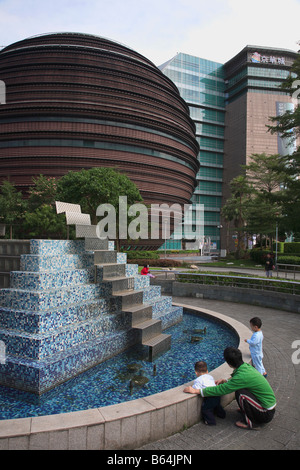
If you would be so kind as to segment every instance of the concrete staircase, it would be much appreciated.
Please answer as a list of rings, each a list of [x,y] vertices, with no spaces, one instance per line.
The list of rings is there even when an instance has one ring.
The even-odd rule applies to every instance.
[[[156,355],[170,348],[171,337],[161,332],[182,320],[182,307],[172,306],[172,297],[161,295],[161,286],[150,285],[150,277],[138,275],[138,266],[134,264],[127,264],[126,253],[115,253],[113,243],[107,240],[97,240],[87,239],[70,241],[66,240],[30,240],[30,254],[21,254],[20,271],[11,271],[10,276],[10,287],[0,289],[0,344],[5,345],[5,361],[0,362],[0,384],[17,389],[24,390],[40,395],[86,370],[124,351],[132,346],[141,345],[139,354],[152,360]]]
[[[154,357],[170,349],[171,345],[171,336],[167,334],[162,334],[162,324],[161,320],[152,318],[152,306],[148,304],[143,303],[144,293],[143,289],[138,290],[134,288],[134,277],[127,277],[125,274],[126,264],[117,264],[117,253],[112,251],[104,250],[95,250],[94,260],[96,269],[102,270],[102,282],[107,283],[111,285],[111,295],[120,300],[122,313],[130,316],[131,326],[137,332],[138,342],[143,346],[148,348],[149,360],[152,361]],[[147,278],[149,286],[151,280]],[[96,245],[99,240],[95,240]]]

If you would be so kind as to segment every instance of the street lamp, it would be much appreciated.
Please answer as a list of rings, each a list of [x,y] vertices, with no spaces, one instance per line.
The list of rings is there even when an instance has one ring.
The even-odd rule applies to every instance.
[[[277,263],[278,247],[278,223],[276,220],[276,241],[275,256],[275,264],[277,267]]]

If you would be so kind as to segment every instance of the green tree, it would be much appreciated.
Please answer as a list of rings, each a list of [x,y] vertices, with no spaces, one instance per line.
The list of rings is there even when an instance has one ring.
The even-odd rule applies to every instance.
[[[260,235],[260,241],[262,242],[264,236],[266,239],[270,238],[270,244],[271,250],[273,245],[272,243],[273,239],[276,229],[276,224],[279,224],[281,217],[280,209],[277,204],[265,198],[265,197],[262,193],[256,192],[251,199],[247,208],[247,230],[249,234],[253,234]]]
[[[248,181],[253,185],[253,193],[247,209],[247,222],[248,232],[252,234],[260,234],[261,239],[265,236],[270,239],[270,245],[272,248],[272,240],[275,233],[276,227],[281,218],[282,208],[282,192],[284,185],[287,180],[286,165],[285,158],[278,154],[270,155],[263,154],[255,154],[251,155],[251,160],[249,164],[242,167],[246,172]]]
[[[43,175],[39,175],[39,177],[33,179],[33,184],[29,189],[28,193],[29,195],[27,203],[28,209],[25,215],[24,225],[24,229],[27,233],[29,237],[40,238],[66,238],[67,234],[67,230],[64,216],[56,213],[55,204],[58,180],[52,177],[47,177]]]
[[[285,178],[283,184],[283,188],[278,196],[281,198],[282,210],[282,219],[280,223],[280,229],[288,233],[300,232],[300,220],[299,216],[300,210],[300,181],[299,177],[300,173],[300,149],[292,155],[288,155],[282,158],[285,166]]]
[[[98,206],[105,203],[110,204],[115,207],[117,223],[119,218],[119,196],[127,196],[127,200],[128,206],[132,205],[137,202],[142,202],[142,198],[137,187],[126,175],[111,168],[99,167],[98,168],[84,169],[78,172],[71,171],[62,177],[58,183],[57,194],[58,200],[75,204],[79,204],[83,213],[87,213],[91,215],[92,224],[96,225],[98,221],[96,213]],[[120,249],[119,237],[117,232],[116,243],[117,241],[117,249]],[[119,226],[116,231],[119,232]]]
[[[285,138],[294,139],[300,135],[300,106],[298,105],[293,111],[287,110],[283,115],[279,116],[270,117],[270,121],[274,123],[274,125],[268,126],[269,130],[272,134],[277,133],[281,134],[281,136]],[[298,53],[297,57],[292,66],[290,70],[290,75],[283,82],[280,88],[288,92],[291,96],[296,95],[300,100],[300,54]]]
[[[66,238],[67,230],[65,222],[65,217],[61,214],[56,214],[56,211],[52,205],[43,204],[32,211],[25,214],[24,228],[28,233],[31,238],[40,238],[49,239],[55,238],[62,239]]]
[[[261,193],[267,199],[272,200],[272,196],[275,191],[279,191],[286,178],[286,161],[280,154],[271,155],[267,155],[264,153],[259,154],[252,154],[250,158],[250,164],[241,166],[246,172],[248,182],[252,184],[256,191]]]
[[[237,234],[237,248],[235,254],[237,259],[238,258],[242,257],[245,248],[244,241],[246,230],[246,225],[247,211],[250,199],[253,192],[253,187],[248,181],[246,175],[239,175],[230,182],[231,197],[226,202],[222,209],[221,213],[227,223],[232,223]]]
[[[28,191],[29,195],[28,200],[29,206],[29,210],[33,211],[44,204],[55,207],[56,194],[57,190],[58,179],[53,177],[47,177],[43,175],[38,175],[40,176],[36,178],[32,178],[33,184]]]
[[[21,223],[24,213],[25,205],[22,198],[22,193],[18,192],[14,184],[13,185],[10,181],[4,180],[0,188],[0,218],[1,222],[8,225],[10,229],[10,239],[14,238],[13,237],[13,226],[21,225]]]
[[[287,162],[286,158],[279,155],[269,155],[263,154],[253,154],[249,164],[242,166],[244,173],[238,177],[232,180],[230,185],[231,191],[231,198],[228,199],[222,210],[222,214],[227,221],[231,221],[237,231],[238,237],[237,251],[236,255],[239,256],[243,253],[243,241],[245,234],[259,234],[261,239],[265,237],[271,239],[270,245],[272,246],[272,239],[276,229],[276,225],[281,223],[284,203],[284,197],[286,200],[286,186],[290,182],[292,171],[287,171]]]

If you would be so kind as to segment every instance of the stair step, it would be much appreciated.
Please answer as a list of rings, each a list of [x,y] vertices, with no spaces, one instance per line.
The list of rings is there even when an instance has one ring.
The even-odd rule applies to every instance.
[[[117,263],[118,259],[118,255],[116,251],[106,250],[98,250],[94,252],[94,264],[97,265],[103,265],[107,263],[111,264],[113,263]]]
[[[110,286],[113,295],[116,294],[120,292],[128,292],[132,293],[134,289],[134,278],[132,277],[121,276],[117,277],[109,278],[104,278],[102,282],[110,284],[111,288]]]
[[[140,341],[143,344],[148,341],[152,338],[157,336],[161,334],[162,329],[161,324],[162,324],[161,320],[150,319],[145,321],[144,321],[137,324],[133,326],[133,329],[137,330],[139,335]]]
[[[124,280],[133,279],[135,278],[132,278],[124,276],[115,276],[113,277],[107,277],[103,278],[103,282],[111,282]]]
[[[146,341],[145,340],[142,344],[146,346],[154,347],[168,340],[169,339],[171,339],[171,335],[165,334],[162,333],[162,334],[155,336]]]
[[[144,346],[148,346],[149,348],[149,360],[152,361],[154,357],[167,351],[171,348],[171,335],[164,334],[160,334],[142,343]]]
[[[118,263],[111,263],[102,267],[102,278],[113,278],[117,277],[126,276],[126,265]]]
[[[122,310],[123,312],[124,308],[143,304],[143,290],[125,290],[123,291],[113,292],[113,297],[121,299],[122,305]]]
[[[120,291],[114,294],[114,296],[125,297],[125,298],[128,297],[132,296],[134,294],[142,294],[143,292],[143,290],[122,290],[124,291]],[[137,305],[139,305],[139,303],[134,304]],[[142,306],[142,303],[141,304]]]
[[[147,320],[152,319],[152,306],[151,306],[147,304],[140,304],[132,306],[126,307],[121,311],[131,316],[131,323],[132,327],[134,327],[140,323]]]
[[[135,329],[136,328],[143,330],[155,325],[161,324],[161,320],[156,320],[151,318],[151,319],[146,320],[135,325]]]
[[[136,313],[143,310],[147,308],[148,309],[153,308],[148,304],[134,304],[136,305],[128,306],[123,308],[122,311],[126,313]]]

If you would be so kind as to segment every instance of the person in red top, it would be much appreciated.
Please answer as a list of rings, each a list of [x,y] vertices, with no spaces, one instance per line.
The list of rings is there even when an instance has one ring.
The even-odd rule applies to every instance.
[[[155,276],[151,274],[148,266],[146,264],[141,271],[141,275],[146,275],[150,277],[155,278]]]

